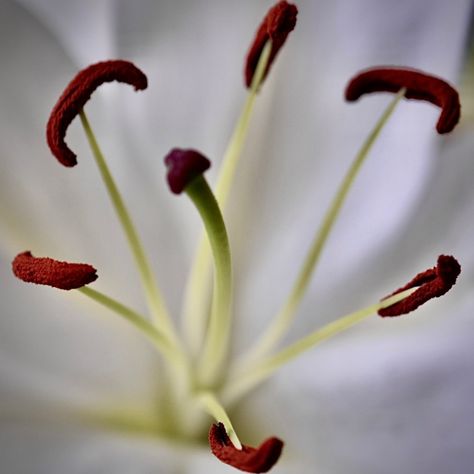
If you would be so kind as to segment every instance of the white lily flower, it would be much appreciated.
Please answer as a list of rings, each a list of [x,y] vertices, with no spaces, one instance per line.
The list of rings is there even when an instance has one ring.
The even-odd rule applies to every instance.
[[[164,155],[176,145],[200,150],[214,163],[207,177],[214,185],[225,149],[246,96],[241,65],[257,24],[272,2],[157,0],[119,1],[5,0],[0,7],[0,138],[0,262],[2,315],[0,322],[0,470],[10,474],[103,473],[216,473],[237,472],[211,455],[202,427],[212,424],[212,417],[197,419],[205,410],[216,413],[216,406],[197,396],[199,408],[163,402],[166,387],[173,386],[164,362],[142,334],[114,314],[79,294],[24,284],[12,276],[9,262],[24,249],[60,260],[92,262],[100,279],[91,286],[146,315],[147,309],[136,268],[78,120],[69,128],[67,140],[80,162],[74,170],[59,166],[46,144],[44,128],[53,105],[74,74],[87,65],[112,58],[129,59],[148,75],[148,90],[138,93],[123,85],[103,86],[87,105],[87,115],[140,234],[173,320],[178,326],[185,286],[203,225],[187,197],[171,195],[165,180]],[[454,254],[464,269],[453,292],[406,317],[387,320],[375,316],[288,363],[233,404],[223,403],[242,442],[254,446],[273,434],[285,441],[284,453],[272,472],[333,474],[468,473],[473,469],[474,416],[470,396],[474,388],[472,333],[473,230],[472,149],[460,126],[445,139],[433,130],[440,110],[425,103],[401,101],[370,153],[341,210],[293,324],[278,348],[283,348],[345,314],[376,302],[435,261],[439,254]],[[257,98],[243,154],[225,213],[234,266],[232,359],[246,352],[269,325],[290,292],[315,233],[349,165],[390,99],[384,93],[348,105],[342,95],[348,80],[362,69],[382,64],[407,66],[424,70],[457,84],[472,2],[363,0],[300,0],[297,26],[277,59]],[[191,428],[174,430],[177,414],[190,421]]]

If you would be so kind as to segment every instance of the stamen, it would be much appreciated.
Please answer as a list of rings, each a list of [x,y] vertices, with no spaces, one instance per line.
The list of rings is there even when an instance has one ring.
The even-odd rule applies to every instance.
[[[322,252],[350,190],[360,170],[368,157],[369,153],[384,127],[395,110],[396,106],[404,95],[405,89],[401,89],[396,95],[382,114],[360,149],[353,161],[333,199],[314,238],[301,269],[289,295],[279,312],[261,337],[242,359],[244,362],[254,360],[272,350],[288,331],[296,315],[297,309],[305,294],[309,284],[318,264]]]
[[[457,260],[452,256],[441,255],[438,258],[436,266],[418,274],[409,282],[403,287],[398,289],[389,296],[395,295],[408,289],[415,288],[417,289],[407,298],[391,306],[380,309],[377,313],[383,317],[393,317],[409,313],[428,301],[433,298],[442,296],[450,290],[456,282],[457,278],[461,271],[461,267]]]
[[[182,193],[188,185],[210,167],[210,161],[200,153],[192,149],[184,150],[175,148],[171,150],[165,158],[165,164],[168,169],[167,179],[170,188],[173,193],[178,194]]]
[[[106,295],[88,287],[78,289],[79,292],[124,318],[149,339],[157,350],[175,366],[178,371],[186,370],[187,364],[182,353],[175,348],[164,334],[144,317],[132,309]]]
[[[344,316],[316,330],[273,355],[269,356],[257,362],[244,364],[233,368],[231,374],[228,378],[229,381],[220,395],[226,404],[231,404],[236,402],[238,398],[247,393],[256,386],[264,381],[283,366],[299,357],[303,353],[313,348],[322,342],[331,338],[339,333],[348,329],[356,324],[373,315],[381,309],[395,304],[410,296],[416,290],[411,288],[391,296],[384,300]]]
[[[198,175],[199,170],[208,169],[209,161],[198,152],[191,150],[184,150],[174,149],[164,158],[168,168],[168,177],[183,174],[186,178],[190,177],[184,190],[196,207],[203,221],[212,251],[215,266],[214,279],[214,289],[211,312],[204,350],[200,364],[201,383],[205,386],[210,386],[216,383],[221,374],[220,372],[229,350],[228,343],[231,323],[232,271],[229,244],[226,228],[217,202],[207,182],[202,174]]]
[[[257,448],[255,448],[243,445],[242,450],[236,449],[231,442],[222,423],[211,425],[209,433],[209,443],[213,454],[221,461],[243,471],[253,473],[264,473],[269,471],[277,462],[281,454],[284,444],[280,439],[273,437],[266,440]]]
[[[65,135],[70,124],[82,109],[97,87],[106,82],[116,81],[133,85],[136,91],[146,89],[147,81],[145,74],[130,62],[122,60],[112,60],[94,64],[80,71],[69,84],[52,110],[47,126],[47,142],[53,154],[63,166],[71,167],[77,165],[76,154],[65,144]]]
[[[242,450],[242,445],[236,433],[229,416],[222,405],[217,399],[213,393],[209,392],[201,392],[196,397],[197,400],[208,414],[215,418],[216,422],[221,422],[224,426],[227,433],[232,443],[238,450]]]
[[[26,251],[16,256],[12,263],[12,269],[15,276],[20,279],[26,282],[51,286],[59,289],[70,290],[80,288],[94,281],[98,278],[95,268],[89,264],[77,263],[72,263],[54,260],[50,258],[42,258],[34,257],[30,251]]]
[[[439,78],[414,69],[379,67],[360,72],[350,81],[346,89],[345,96],[348,101],[354,101],[364,94],[375,92],[397,92],[402,88],[406,88],[405,98],[426,101],[443,108],[436,126],[438,133],[443,134],[451,132],[459,121],[461,108],[457,91],[445,81]]]
[[[254,40],[248,52],[245,67],[245,83],[247,87],[251,86],[253,77],[260,57],[265,45],[269,39],[273,42],[269,60],[262,78],[263,83],[275,58],[285,42],[289,34],[295,27],[298,10],[296,6],[285,1],[280,1],[269,10],[259,27]]]
[[[84,110],[79,111],[80,119],[94,158],[102,179],[106,187],[109,196],[126,237],[129,246],[134,258],[142,283],[149,307],[159,327],[178,345],[177,337],[163,298],[159,288],[142,244],[121,194],[110,171],[104,156],[100,148]]]

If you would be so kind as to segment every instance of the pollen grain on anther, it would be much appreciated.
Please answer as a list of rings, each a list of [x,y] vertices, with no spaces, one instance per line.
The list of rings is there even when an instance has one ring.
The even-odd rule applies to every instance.
[[[395,295],[403,291],[413,288],[417,288],[412,294],[403,300],[393,305],[379,310],[378,314],[383,317],[393,317],[409,313],[428,301],[433,298],[442,296],[450,290],[454,285],[461,271],[461,267],[457,260],[452,256],[441,255],[438,258],[436,266],[418,274],[404,286],[398,289],[389,296]]]
[[[251,86],[253,76],[256,70],[259,59],[268,40],[272,40],[272,47],[269,59],[261,82],[263,82],[269,71],[273,62],[286,40],[289,34],[295,27],[297,18],[298,10],[296,6],[285,1],[280,1],[269,10],[264,18],[257,31],[254,39],[247,54],[245,65],[245,83],[248,88]]]
[[[244,445],[241,450],[237,449],[232,443],[226,432],[224,425],[221,423],[211,425],[209,433],[209,443],[213,454],[222,462],[230,465],[242,471],[254,473],[261,473],[268,472],[276,463],[281,455],[284,444],[280,439],[274,437],[266,439],[258,448],[254,448]]]
[[[12,263],[12,269],[15,276],[23,281],[42,285],[46,285],[65,290],[68,290],[80,288],[94,281],[98,278],[96,269],[92,265],[81,263],[72,263],[60,261],[45,257],[34,257],[28,250],[17,255]]]
[[[443,134],[451,132],[459,121],[461,108],[458,93],[452,86],[442,79],[418,70],[405,68],[387,67],[377,67],[360,72],[350,80],[345,91],[345,97],[347,101],[355,101],[365,94],[376,92],[388,92],[397,93],[402,87],[406,89],[405,98],[410,99],[428,101],[442,109],[436,127],[438,133]]]
[[[167,180],[170,188],[173,193],[178,194],[182,193],[187,186],[196,178],[202,174],[210,167],[211,163],[206,157],[196,150],[190,149],[182,149],[174,148],[168,153],[164,159],[165,164],[168,170],[167,175]]]
[[[147,89],[147,76],[131,62],[123,60],[111,60],[96,63],[80,71],[73,79],[66,88],[51,112],[47,127],[47,141],[52,153],[63,166],[71,167],[77,164],[76,155],[65,142],[65,135],[70,124],[80,112],[95,90],[104,83],[115,81],[132,85],[137,91]]]

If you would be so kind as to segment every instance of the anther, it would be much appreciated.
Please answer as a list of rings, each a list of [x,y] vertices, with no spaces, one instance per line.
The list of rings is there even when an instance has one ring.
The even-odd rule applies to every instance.
[[[266,69],[263,76],[262,83],[267,75],[273,62],[279,51],[285,42],[290,32],[295,28],[298,10],[296,6],[285,1],[280,1],[269,10],[259,27],[247,54],[245,66],[245,82],[247,87],[250,87],[260,56],[264,48],[265,44],[268,40],[272,40],[272,48]]]
[[[209,442],[212,452],[219,460],[236,468],[242,471],[254,473],[264,473],[269,471],[277,462],[281,454],[284,444],[280,439],[273,437],[266,440],[257,448],[254,448],[244,445],[241,450],[236,449],[230,440],[222,423],[218,423],[211,426],[209,433]]]
[[[211,164],[207,158],[197,151],[190,149],[181,149],[175,148],[168,153],[164,159],[165,164],[168,169],[167,176],[167,180],[170,188],[173,193],[178,194],[182,193],[187,186],[196,178],[209,168]]]
[[[137,91],[147,89],[147,78],[143,72],[130,62],[122,60],[112,60],[94,64],[80,71],[69,84],[52,110],[47,126],[47,141],[52,153],[63,166],[71,167],[77,164],[76,155],[65,143],[65,136],[69,125],[79,113],[96,89],[103,83],[115,81],[132,85]]]
[[[400,68],[383,67],[364,70],[351,79],[345,91],[345,98],[349,101],[355,101],[365,94],[375,92],[398,92],[401,88],[406,88],[405,98],[426,101],[438,106],[442,109],[436,128],[439,134],[443,134],[451,132],[459,121],[460,117],[460,105],[458,92],[444,80],[417,70]]]
[[[441,255],[438,258],[436,267],[434,267],[418,274],[409,282],[403,287],[398,289],[389,296],[394,295],[409,289],[418,287],[409,297],[391,306],[379,310],[378,314],[383,317],[390,316],[397,316],[411,312],[426,302],[435,297],[440,297],[449,291],[456,282],[457,278],[461,271],[461,267],[457,260],[452,256]]]
[[[26,282],[50,286],[64,290],[68,290],[80,288],[94,281],[98,278],[95,268],[88,264],[76,263],[71,263],[54,260],[50,258],[42,258],[34,257],[28,250],[16,256],[12,263],[12,269],[15,276],[20,279]]]

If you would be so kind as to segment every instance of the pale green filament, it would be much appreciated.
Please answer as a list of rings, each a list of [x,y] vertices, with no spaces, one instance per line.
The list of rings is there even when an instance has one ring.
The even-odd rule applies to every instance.
[[[271,52],[272,45],[272,41],[267,41],[260,56],[254,76],[253,76],[249,92],[242,111],[225,153],[220,170],[215,192],[217,201],[223,210],[227,203],[241,153],[248,133],[250,121],[258,91],[259,91]]]
[[[214,288],[211,312],[200,368],[201,381],[205,386],[214,384],[220,375],[220,371],[227,356],[229,341],[229,334],[231,326],[232,275],[230,251],[226,228],[217,202],[205,178],[201,175],[192,181],[185,189],[186,193],[190,197],[200,214],[204,224],[211,248],[214,260]]]
[[[183,329],[192,353],[196,354],[199,350],[203,341],[208,320],[209,309],[208,305],[211,287],[211,274],[212,268],[211,253],[207,239],[204,234],[200,239],[187,285],[183,311]],[[271,52],[271,41],[267,41],[261,55],[243,108],[223,158],[216,187],[216,198],[222,210],[225,209],[243,147],[245,143],[255,102]]]
[[[102,178],[125,234],[136,263],[143,285],[149,307],[161,331],[175,343],[177,340],[174,329],[169,316],[159,289],[144,250],[122,197],[116,185],[107,165],[103,154],[92,130],[84,110],[80,110],[80,116],[81,122],[88,140],[94,157]]]
[[[222,422],[229,437],[235,447],[240,450],[242,449],[242,445],[237,435],[229,417],[223,407],[217,399],[213,393],[209,392],[201,392],[195,397],[203,409],[217,421]]]
[[[175,347],[170,343],[168,338],[164,336],[161,331],[137,312],[106,295],[86,286],[78,289],[78,291],[119,315],[125,319],[146,336],[153,344],[158,351],[179,370],[184,370],[187,364],[181,352],[177,351]]]
[[[275,318],[263,335],[243,359],[253,360],[270,352],[281,340],[288,330],[295,317],[296,311],[306,291],[318,262],[322,251],[350,189],[355,180],[373,145],[390,117],[394,111],[396,106],[407,90],[401,89],[381,116],[360,149],[339,188],[325,216],[321,226],[318,230],[295,283],[288,298]]]
[[[230,377],[230,382],[223,391],[222,396],[227,403],[231,403],[244,394],[269,377],[284,365],[294,360],[304,352],[314,347],[323,341],[328,339],[358,323],[377,312],[379,310],[395,304],[411,295],[417,288],[412,288],[387,298],[377,303],[342,317],[313,332],[292,344],[286,348],[275,354],[267,357],[253,366],[249,364],[242,368],[237,370],[235,374]]]

